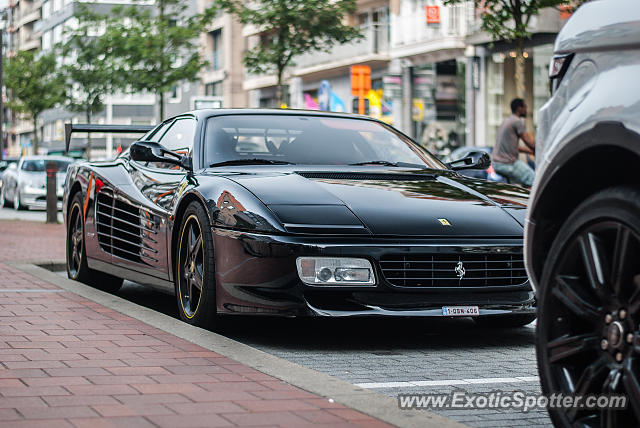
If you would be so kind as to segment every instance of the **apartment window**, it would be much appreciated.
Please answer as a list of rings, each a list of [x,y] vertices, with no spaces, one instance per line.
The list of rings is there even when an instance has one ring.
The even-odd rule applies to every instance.
[[[42,15],[43,19],[44,19],[48,18],[51,14],[51,3],[50,1],[46,1],[42,3]]]
[[[50,31],[45,31],[42,36],[42,48],[43,50],[47,50],[51,49],[52,45],[52,32]]]
[[[181,88],[177,85],[173,85],[171,89],[169,99],[168,101],[171,103],[179,103],[181,100]]]
[[[53,38],[52,42],[55,44],[63,41],[62,36],[63,30],[63,26],[61,25],[57,25],[53,30]]]
[[[222,96],[222,81],[215,81],[217,82],[207,83],[205,86],[205,95],[210,96]]]
[[[220,28],[209,33],[211,38],[212,46],[212,57],[211,61],[213,70],[218,70],[223,68],[224,64],[224,53],[222,37],[222,31]]]

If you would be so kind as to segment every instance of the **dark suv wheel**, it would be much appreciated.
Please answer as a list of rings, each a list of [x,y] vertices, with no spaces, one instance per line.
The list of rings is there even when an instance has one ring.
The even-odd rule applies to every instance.
[[[538,294],[537,355],[542,387],[545,394],[562,393],[569,395],[608,394],[625,394],[629,401],[627,409],[549,409],[555,426],[615,426],[624,427],[639,426],[640,420],[640,192],[626,188],[611,188],[599,192],[586,200],[576,208],[561,228],[554,241],[545,264]]]

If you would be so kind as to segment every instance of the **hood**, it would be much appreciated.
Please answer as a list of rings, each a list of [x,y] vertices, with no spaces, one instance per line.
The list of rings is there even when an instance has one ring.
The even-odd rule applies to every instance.
[[[275,214],[288,230],[293,232],[330,231],[334,233],[370,233],[375,235],[418,236],[521,237],[523,232],[522,226],[507,210],[518,206],[524,212],[525,198],[510,186],[505,185],[494,187],[489,182],[465,179],[451,172],[432,175],[425,172],[415,173],[381,172],[328,172],[300,171],[296,173],[242,174],[228,177],[252,192]],[[492,200],[487,194],[493,195],[497,200]]]

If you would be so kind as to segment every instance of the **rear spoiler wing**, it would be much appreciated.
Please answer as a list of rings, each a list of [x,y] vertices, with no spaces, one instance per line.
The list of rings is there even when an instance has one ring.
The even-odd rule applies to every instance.
[[[75,124],[65,123],[65,152],[69,151],[72,132],[95,133],[145,133],[153,129],[156,126],[148,125],[114,125],[92,124]]]

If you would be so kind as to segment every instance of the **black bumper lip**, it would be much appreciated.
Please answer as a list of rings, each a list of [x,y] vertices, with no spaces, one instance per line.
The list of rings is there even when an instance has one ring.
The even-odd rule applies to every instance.
[[[522,238],[492,239],[464,238],[459,239],[441,238],[392,238],[349,236],[270,235],[213,228],[215,245],[226,252],[216,251],[218,303],[220,313],[254,313],[289,316],[361,316],[442,317],[442,306],[479,306],[480,315],[521,314],[535,312],[535,300],[529,282],[513,286],[473,287],[398,287],[386,281],[379,264],[381,255],[391,252],[404,252],[408,254],[440,253],[444,254],[486,251],[522,255]],[[305,285],[298,277],[295,261],[300,256],[333,256],[367,258],[373,264],[377,282],[375,286],[327,287]],[[242,311],[232,309],[242,307]]]

